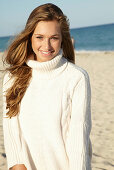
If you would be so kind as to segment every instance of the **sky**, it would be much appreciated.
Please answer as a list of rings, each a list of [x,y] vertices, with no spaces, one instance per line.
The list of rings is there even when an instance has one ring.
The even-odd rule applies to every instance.
[[[49,0],[0,0],[0,36],[16,35],[18,33],[23,29],[29,16],[33,9],[42,4],[47,3],[53,3],[61,8],[64,13],[68,18],[70,22],[70,28],[76,28],[89,26],[106,24],[113,23],[114,23],[114,0]]]

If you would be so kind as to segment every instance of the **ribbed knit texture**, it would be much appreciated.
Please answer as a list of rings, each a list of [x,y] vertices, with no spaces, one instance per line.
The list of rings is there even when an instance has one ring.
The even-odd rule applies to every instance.
[[[5,107],[6,107],[5,97],[4,95],[3,118],[4,142],[7,157],[8,167],[9,168],[17,164],[25,164],[28,170],[91,170],[91,155],[92,157],[91,143],[89,137],[91,129],[91,114],[90,105],[91,95],[89,79],[87,72],[81,68],[69,62],[59,53],[56,57],[49,61],[44,62],[40,62],[32,60],[27,60],[27,65],[32,68],[32,77],[28,88],[21,102],[20,109],[20,113],[16,116],[10,119],[4,117],[7,111]],[[12,85],[11,81],[8,81],[10,75],[7,73],[4,78],[4,82],[3,89],[4,91]]]

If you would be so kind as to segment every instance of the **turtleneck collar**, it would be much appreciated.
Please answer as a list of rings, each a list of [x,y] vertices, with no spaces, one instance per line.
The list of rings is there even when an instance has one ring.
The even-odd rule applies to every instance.
[[[62,56],[62,52],[60,49],[60,51],[57,56],[56,56],[51,60],[45,62],[41,62],[34,60],[28,59],[26,63],[28,66],[32,68],[32,76],[34,77],[35,75],[38,76],[38,77],[43,79],[44,78],[51,78],[59,74],[60,73],[66,68],[67,64],[67,59],[66,59]]]

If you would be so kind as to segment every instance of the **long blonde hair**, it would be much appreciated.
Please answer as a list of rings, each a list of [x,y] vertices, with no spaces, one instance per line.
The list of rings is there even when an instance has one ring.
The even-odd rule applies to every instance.
[[[10,65],[7,69],[11,74],[11,78],[14,78],[14,82],[12,86],[7,90],[6,97],[7,106],[5,107],[8,109],[7,116],[11,118],[11,117],[15,116],[19,113],[20,103],[23,97],[30,82],[31,77],[32,75],[32,71],[30,67],[26,64],[26,61],[30,55],[34,54],[34,53],[31,46],[31,38],[34,31],[38,22],[43,21],[49,21],[56,20],[60,23],[62,38],[62,42],[63,56],[68,60],[73,63],[75,63],[74,56],[74,50],[71,39],[69,29],[69,22],[67,18],[63,13],[60,8],[53,4],[49,3],[40,6],[34,9],[30,15],[28,19],[24,30],[18,35],[16,37],[9,47],[7,53],[6,58],[6,62]]]

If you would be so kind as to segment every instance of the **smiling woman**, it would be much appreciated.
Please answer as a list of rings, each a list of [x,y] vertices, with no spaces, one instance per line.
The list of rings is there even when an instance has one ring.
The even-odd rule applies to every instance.
[[[15,170],[83,170],[91,170],[91,158],[92,154],[90,138],[89,137],[91,129],[91,111],[90,107],[91,101],[91,93],[89,79],[87,72],[75,65],[74,55],[74,51],[69,31],[69,24],[67,18],[63,13],[59,7],[49,3],[50,4],[45,4],[38,7],[33,10],[28,19],[24,30],[16,37],[13,43],[9,46],[6,57],[6,61],[9,65],[6,71],[3,84],[3,121],[4,143],[8,165],[8,169]]]
[[[50,60],[56,56],[59,52],[61,47],[62,37],[61,33],[60,24],[55,20],[51,21],[40,21],[37,25],[32,36],[31,40],[32,48],[36,56],[37,61],[42,62]]]

